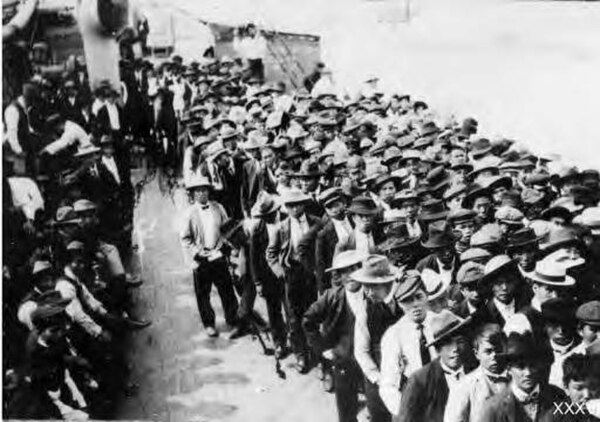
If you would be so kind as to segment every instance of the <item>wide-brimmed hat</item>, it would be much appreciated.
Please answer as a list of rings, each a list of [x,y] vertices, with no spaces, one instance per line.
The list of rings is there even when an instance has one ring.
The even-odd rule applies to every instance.
[[[456,184],[452,186],[444,192],[443,197],[444,201],[449,201],[461,194],[466,193],[468,188],[469,187],[465,184],[461,183],[460,184]]]
[[[425,222],[430,222],[445,219],[449,212],[444,206],[444,204],[442,201],[435,199],[424,201],[421,205],[421,210],[419,215],[419,219]]]
[[[390,264],[388,258],[382,255],[370,255],[362,261],[362,268],[353,272],[350,276],[351,279],[364,284],[383,284],[395,281],[400,276],[400,269]]]
[[[384,253],[402,249],[411,248],[419,241],[419,237],[410,237],[406,224],[398,224],[391,227],[387,234],[387,238],[377,245],[377,250],[378,250]]]
[[[483,282],[489,282],[493,280],[498,274],[506,272],[514,271],[518,271],[517,261],[511,258],[507,255],[496,255],[489,260],[486,264],[484,268],[484,275],[481,280]]]
[[[485,196],[491,198],[491,194],[490,190],[476,183],[474,183],[467,188],[467,189],[465,198],[463,204],[466,208],[471,208],[476,198]]]
[[[373,199],[367,196],[358,196],[353,199],[347,211],[352,214],[363,215],[375,215],[380,212],[380,208],[377,205]]]
[[[509,234],[507,244],[507,249],[513,249],[529,245],[533,245],[538,243],[540,239],[532,228],[528,227],[525,227]]]
[[[541,244],[540,242],[540,247],[545,254],[547,254],[562,248],[573,246],[582,246],[582,242],[577,231],[574,227],[550,227],[550,230]]]
[[[444,166],[438,166],[430,171],[427,175],[426,179],[432,191],[437,191],[443,188],[448,186],[452,181],[452,174],[446,170]]]
[[[89,144],[85,144],[78,147],[77,151],[74,155],[74,157],[78,157],[79,158],[98,153],[102,150],[90,143]]]
[[[363,262],[367,258],[364,254],[356,250],[348,250],[339,253],[334,256],[331,267],[327,268],[325,271],[326,273],[352,267]]]
[[[485,266],[472,261],[468,261],[461,266],[457,272],[456,279],[459,285],[468,285],[479,282],[483,277],[485,273]]]
[[[575,279],[567,274],[567,266],[558,262],[554,259],[544,258],[536,263],[535,270],[527,275],[527,278],[531,279],[534,283],[544,284],[556,287],[570,287],[575,285]]]
[[[89,211],[94,211],[98,208],[97,207],[95,203],[87,199],[79,199],[73,203],[73,210],[77,213],[81,213]]]
[[[572,215],[570,211],[566,208],[561,206],[553,206],[541,212],[540,218],[548,221],[555,217],[559,217],[564,219],[568,223],[571,221]]]
[[[284,155],[283,159],[287,161],[292,160],[298,158],[302,158],[305,156],[305,152],[301,149],[295,146],[290,146],[292,147],[287,148],[284,154]]]
[[[404,202],[409,201],[418,201],[419,199],[418,193],[416,191],[409,189],[403,189],[395,195],[392,201],[392,207],[401,207]]]
[[[322,172],[320,171],[318,163],[310,161],[303,161],[298,172],[294,173],[293,177],[305,177],[309,178],[313,177],[317,178],[321,176]]]
[[[268,193],[264,191],[260,191],[257,196],[255,204],[251,207],[251,216],[257,218],[263,217],[271,214],[276,211],[280,208],[280,204],[276,202],[273,196]]]
[[[211,182],[208,178],[204,176],[196,175],[197,176],[193,176],[190,180],[188,180],[185,186],[188,190],[200,188],[208,188],[212,190],[213,186]]]
[[[476,158],[483,156],[492,151],[492,146],[490,140],[486,138],[480,138],[471,143],[471,155]]]
[[[389,166],[393,164],[393,163],[398,161],[402,158],[402,154],[400,148],[396,146],[389,146],[385,151],[381,163],[387,166]]]
[[[499,175],[500,158],[493,156],[491,157],[486,157],[474,163],[474,168],[467,176],[470,180],[474,180],[482,173],[487,171],[491,171],[493,175]]]
[[[426,347],[430,347],[439,343],[453,336],[464,333],[465,329],[471,321],[471,318],[463,319],[448,310],[444,309],[440,313],[433,315],[431,322],[431,330],[433,334],[433,340],[428,343]]]
[[[346,122],[342,130],[343,135],[344,134],[348,134],[359,128],[362,124],[363,120],[355,116],[351,116]]]
[[[229,126],[226,126],[222,125],[219,134],[219,136],[221,140],[225,140],[240,136],[240,133],[235,129]]]
[[[422,154],[420,151],[411,149],[412,150],[407,150],[403,152],[402,158],[399,159],[399,162],[402,164],[411,159],[422,160]]]
[[[226,148],[224,147],[222,142],[220,141],[215,141],[208,145],[208,146],[205,151],[205,153],[206,157],[210,160],[214,160],[216,159],[223,154],[228,154],[231,152]]]
[[[436,221],[429,224],[427,240],[422,242],[422,246],[428,249],[435,249],[447,247],[452,245],[456,242],[457,238],[452,231],[449,225],[446,221]]]
[[[421,273],[421,277],[423,281],[428,298],[429,302],[435,301],[441,297],[447,292],[450,285],[451,279],[441,276],[440,274],[429,268],[425,268]]]
[[[483,187],[489,189],[492,193],[495,189],[503,187],[509,191],[512,187],[513,183],[511,177],[499,175],[500,176],[494,176],[486,178],[481,181]]]
[[[591,207],[585,209],[577,218],[577,222],[591,230],[592,235],[596,236],[600,235],[600,207]]]
[[[466,162],[456,162],[458,163],[453,163],[450,167],[451,170],[454,171],[464,170],[467,174],[468,173],[472,172],[474,168],[473,164]]]
[[[55,225],[63,225],[78,224],[82,221],[79,215],[75,212],[73,208],[69,206],[62,206],[57,209],[55,219]]]
[[[400,185],[402,180],[399,176],[391,174],[392,173],[387,173],[385,174],[381,174],[377,176],[373,182],[372,187],[373,190],[377,190],[385,184],[389,182],[393,182],[397,189]]]
[[[311,200],[310,196],[307,195],[297,189],[291,189],[284,192],[281,196],[281,202],[286,205],[291,204],[296,204],[303,203],[307,202]]]
[[[458,224],[464,222],[470,221],[474,221],[475,217],[478,216],[476,212],[470,209],[460,208],[451,210],[449,214],[447,219],[449,223],[454,224]]]
[[[334,201],[339,200],[345,197],[343,190],[339,187],[333,187],[327,189],[320,193],[317,199],[321,205],[326,207],[329,204]]]
[[[206,136],[198,136],[194,141],[193,145],[196,149],[197,148],[204,145],[210,144],[212,141],[212,139]]]

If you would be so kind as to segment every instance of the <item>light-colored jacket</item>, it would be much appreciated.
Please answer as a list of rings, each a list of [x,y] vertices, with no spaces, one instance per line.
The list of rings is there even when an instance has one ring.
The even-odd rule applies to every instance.
[[[445,409],[444,422],[477,422],[481,420],[486,405],[488,400],[495,395],[494,391],[481,366],[472,372],[464,377],[455,388],[450,390],[447,404]],[[499,392],[503,391],[510,385],[507,383],[502,386]]]
[[[185,216],[185,219],[182,228],[181,236],[182,242],[188,254],[189,262],[194,262],[193,259],[197,253],[201,252],[205,248],[203,223],[199,211],[195,204],[189,207],[189,209]],[[218,232],[228,218],[227,213],[222,205],[214,201],[208,201],[210,210],[213,214],[213,219],[217,227],[216,229]]]

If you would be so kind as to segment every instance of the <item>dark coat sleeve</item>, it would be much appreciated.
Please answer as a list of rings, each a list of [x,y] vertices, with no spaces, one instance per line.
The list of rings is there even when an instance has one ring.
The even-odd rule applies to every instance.
[[[402,394],[398,422],[422,422],[422,414],[424,406],[422,399],[425,395],[425,389],[421,379],[421,375],[422,371],[418,371],[410,377]]]
[[[315,244],[315,271],[317,288],[319,293],[322,293],[330,283],[330,275],[324,272],[331,265],[331,257],[333,254],[333,250],[328,250],[328,234],[329,226],[326,226],[317,233]]]
[[[302,322],[308,343],[314,351],[318,357],[325,349],[325,341],[320,332],[320,325],[326,320],[328,312],[331,308],[331,292],[329,290],[311,305],[304,315],[303,322]]]

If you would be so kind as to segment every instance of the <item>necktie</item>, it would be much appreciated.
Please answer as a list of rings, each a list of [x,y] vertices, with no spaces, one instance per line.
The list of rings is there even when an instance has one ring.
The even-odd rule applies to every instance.
[[[423,324],[419,323],[418,325],[417,323],[417,330],[419,334],[420,354],[421,359],[422,363],[423,366],[431,362],[431,357],[428,348],[427,349],[426,341],[423,330]]]
[[[209,209],[209,205],[203,205],[205,206],[201,206],[202,211],[203,210],[207,210]]]
[[[509,381],[508,377],[504,375],[498,375],[488,374],[487,376],[489,380],[493,383],[508,383]]]

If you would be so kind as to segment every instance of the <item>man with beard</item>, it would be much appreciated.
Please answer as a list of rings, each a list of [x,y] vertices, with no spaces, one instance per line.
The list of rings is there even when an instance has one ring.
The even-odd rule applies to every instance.
[[[398,415],[400,405],[401,391],[405,385],[407,378],[419,369],[430,362],[437,356],[435,350],[425,345],[433,339],[431,324],[433,313],[427,309],[427,294],[419,273],[410,269],[406,274],[395,295],[396,300],[403,312],[403,317],[386,331],[381,341],[381,377],[379,383],[379,395],[392,415]]]
[[[346,210],[347,199],[340,188],[331,188],[322,192],[319,196],[319,201],[321,205],[325,210],[327,220],[323,227],[318,233],[316,237],[315,249],[316,273],[317,290],[320,293],[331,286],[331,276],[325,270],[331,266],[336,246],[341,239],[349,238],[353,230],[353,224],[348,217]]]
[[[468,341],[466,333],[470,319],[464,320],[449,311],[445,310],[431,318],[431,330],[434,338],[428,343],[427,347],[434,346],[439,357],[415,372],[409,379],[403,392],[401,400],[398,421],[403,422],[417,422],[421,421],[442,422],[449,394],[458,387],[460,382],[470,370],[465,364],[465,358],[468,348]]]
[[[495,324],[485,324],[478,329],[473,342],[473,346],[476,358],[479,362],[479,367],[465,377],[459,384],[456,389],[450,391],[444,417],[444,422],[476,422],[480,420],[486,403],[490,398],[505,391],[508,386],[509,380],[504,363],[500,358],[500,354],[504,352],[506,345],[506,338],[499,325]]]
[[[511,380],[508,388],[501,393],[494,396],[487,402],[479,420],[483,422],[508,422],[531,421],[553,420],[556,404],[564,402],[566,398],[565,394],[559,389],[547,383],[544,377],[551,362],[551,358],[547,354],[542,345],[529,335],[520,335],[516,333],[509,335],[506,352],[500,356],[507,362],[507,370]]]

